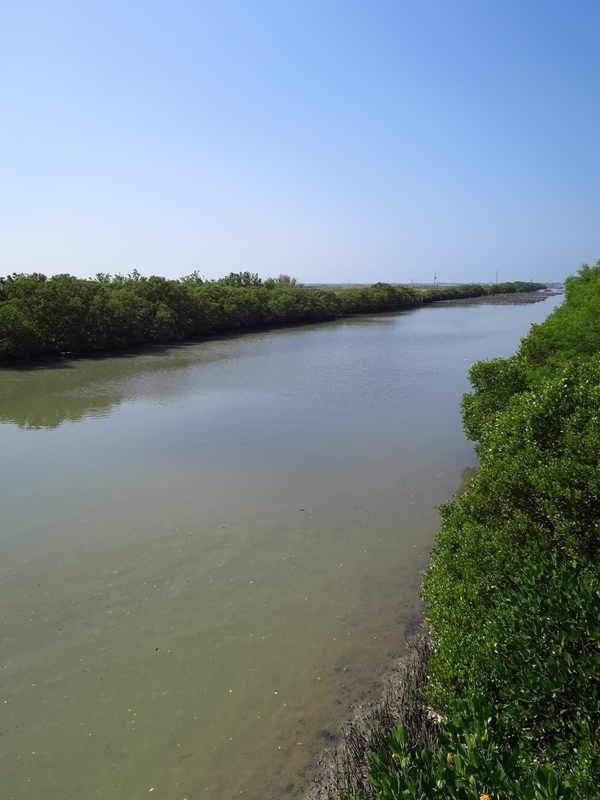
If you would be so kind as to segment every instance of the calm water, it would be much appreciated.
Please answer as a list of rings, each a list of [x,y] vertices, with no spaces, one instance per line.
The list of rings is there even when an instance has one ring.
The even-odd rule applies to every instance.
[[[532,321],[541,321],[555,305],[553,299],[536,305],[439,307],[158,349],[120,356],[0,370],[1,553],[0,568],[0,766],[4,798],[64,800],[97,797],[107,800],[153,797],[171,800],[242,797],[264,800],[297,795],[321,749],[402,651],[405,623],[419,608],[416,593],[438,523],[435,506],[456,491],[464,468],[476,464],[470,445],[463,439],[458,405],[472,361],[513,352]]]

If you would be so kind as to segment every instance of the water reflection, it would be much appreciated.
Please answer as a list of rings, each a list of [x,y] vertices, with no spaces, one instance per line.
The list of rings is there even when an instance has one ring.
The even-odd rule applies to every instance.
[[[136,399],[140,393],[137,383],[141,377],[147,391],[153,392],[145,380],[151,373],[155,378],[155,395],[165,401],[170,393],[179,395],[182,387],[177,374],[187,369],[197,357],[198,344],[190,343],[167,346],[158,346],[124,354],[119,353],[76,359],[49,360],[17,365],[5,365],[0,368],[0,422],[15,424],[25,430],[54,429],[66,422],[77,422],[86,417],[100,418],[108,416],[115,408],[125,402]],[[204,352],[204,362],[209,363],[225,357],[217,348]],[[161,375],[168,379],[161,381]]]
[[[55,429],[65,422],[77,422],[87,417],[107,417],[122,403],[144,401],[167,403],[178,397],[214,389],[210,368],[225,360],[235,361],[235,371],[226,376],[226,389],[235,390],[248,385],[252,388],[283,390],[290,394],[304,394],[309,371],[316,370],[322,374],[320,393],[335,396],[336,386],[343,387],[348,370],[355,370],[364,357],[369,357],[371,335],[384,328],[391,328],[398,313],[374,317],[352,318],[333,324],[308,325],[297,328],[274,329],[240,334],[223,335],[207,341],[160,345],[128,352],[69,359],[41,361],[0,367],[0,422],[11,423],[24,430]],[[316,347],[311,354],[313,360],[308,369],[294,362],[315,333],[342,335],[344,330],[352,331],[357,326],[370,333],[356,346],[352,356],[337,364],[337,372],[331,372],[328,363]],[[266,370],[261,347],[271,342],[275,343],[271,361]],[[185,374],[192,365],[203,370],[202,381],[197,375]],[[378,392],[382,384],[378,379],[372,390]],[[286,372],[285,381],[281,380],[281,370]]]

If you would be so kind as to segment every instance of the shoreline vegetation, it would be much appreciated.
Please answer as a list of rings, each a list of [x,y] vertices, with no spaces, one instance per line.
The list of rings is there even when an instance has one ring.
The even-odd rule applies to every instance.
[[[65,273],[48,278],[42,274],[14,274],[0,279],[0,364],[37,358],[112,352],[149,344],[173,342],[208,337],[222,333],[333,320],[345,316],[405,310],[426,304],[445,302],[464,302],[472,299],[517,302],[523,297],[541,299],[545,296],[535,294],[547,288],[543,283],[522,282],[485,285],[477,284],[416,287],[378,283],[369,286],[329,289],[303,287],[287,275],[263,280],[251,272],[235,273],[214,281],[207,281],[196,273],[175,281],[155,276],[147,278],[134,271],[130,276],[99,274],[93,279],[80,279]]]
[[[464,395],[461,406],[465,433],[476,445],[480,468],[462,492],[440,507],[442,522],[421,592],[426,609],[421,629],[409,639],[409,653],[395,669],[382,701],[360,710],[356,719],[342,730],[342,743],[323,760],[306,800],[401,800],[560,800],[600,800],[600,261],[594,267],[584,266],[565,282],[565,302],[542,323],[533,325],[514,356],[475,363],[468,372],[473,391]]]

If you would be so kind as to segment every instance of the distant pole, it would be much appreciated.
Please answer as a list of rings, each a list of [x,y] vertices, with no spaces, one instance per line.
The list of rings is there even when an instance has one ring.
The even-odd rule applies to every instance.
[[[496,270],[496,284],[498,284],[498,270]]]
[[[434,273],[434,286],[436,283],[436,273]]]

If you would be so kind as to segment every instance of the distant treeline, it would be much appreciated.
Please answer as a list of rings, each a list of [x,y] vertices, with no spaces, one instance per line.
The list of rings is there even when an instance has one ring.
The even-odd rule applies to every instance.
[[[126,348],[140,344],[178,340],[247,328],[330,320],[344,315],[392,311],[441,300],[467,298],[492,293],[535,291],[546,287],[542,284],[519,282],[486,286],[477,284],[434,288],[422,291],[409,287],[378,283],[366,288],[349,288],[336,291],[304,288],[287,275],[264,280],[249,272],[234,273],[215,281],[206,281],[196,273],[178,280],[154,276],[147,278],[134,271],[130,276],[99,274],[93,279],[80,279],[64,273],[48,278],[42,274],[16,274],[0,279],[0,360],[4,361],[71,352],[82,353]]]

